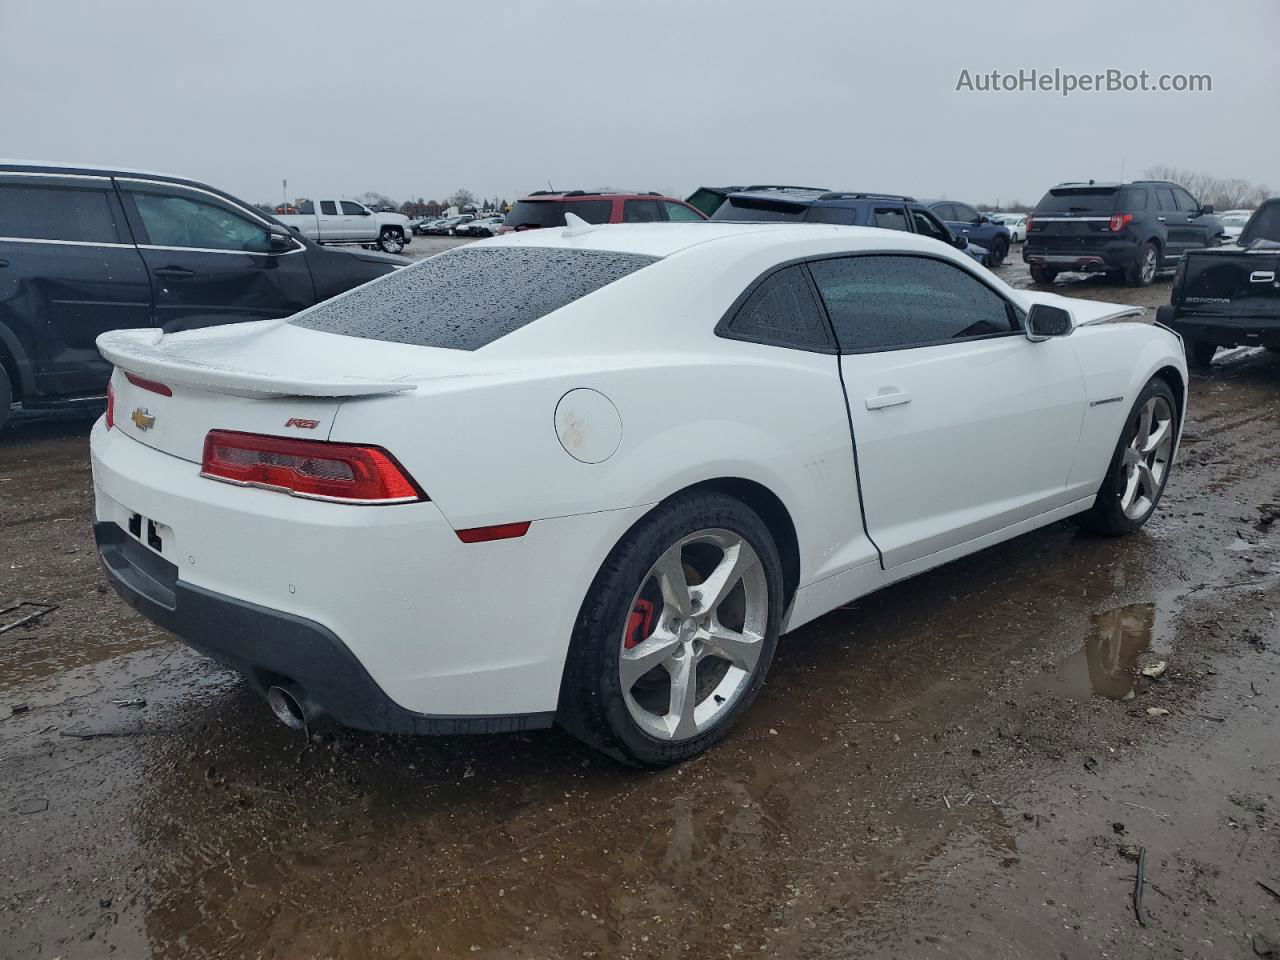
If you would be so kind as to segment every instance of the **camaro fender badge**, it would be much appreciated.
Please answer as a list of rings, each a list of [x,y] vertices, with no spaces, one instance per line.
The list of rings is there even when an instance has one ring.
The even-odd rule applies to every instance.
[[[1089,402],[1091,407],[1096,406],[1109,404],[1123,401],[1124,397],[1122,396],[1114,396]]]
[[[145,431],[154,426],[156,419],[145,407],[139,407],[134,409],[131,415],[131,419],[136,428],[141,431]]]
[[[285,423],[285,427],[292,427],[300,429],[305,429],[309,430],[314,429],[318,426],[319,421],[314,419],[296,418],[289,418]]]

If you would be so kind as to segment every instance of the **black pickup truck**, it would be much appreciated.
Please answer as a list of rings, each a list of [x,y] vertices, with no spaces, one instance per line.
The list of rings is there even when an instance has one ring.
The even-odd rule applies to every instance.
[[[1248,221],[1236,245],[1189,251],[1181,257],[1174,280],[1170,304],[1157,309],[1157,320],[1184,336],[1189,364],[1207,369],[1218,346],[1264,346],[1280,353],[1280,197],[1266,200]]]

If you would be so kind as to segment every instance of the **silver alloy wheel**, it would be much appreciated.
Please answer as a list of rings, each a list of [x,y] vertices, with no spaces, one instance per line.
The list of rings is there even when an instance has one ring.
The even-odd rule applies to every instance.
[[[1155,279],[1157,268],[1157,254],[1155,248],[1151,246],[1147,246],[1143,256],[1143,260],[1141,266],[1141,278],[1144,283],[1149,283]]]
[[[642,581],[633,599],[620,642],[619,674],[625,702],[632,719],[648,734],[664,741],[684,741],[707,732],[727,715],[751,683],[758,667],[767,629],[769,610],[768,586],[761,560],[750,544],[734,532],[718,528],[703,530],[684,537],[661,555]]]
[[[380,244],[384,252],[395,254],[400,252],[404,246],[403,236],[394,230],[389,230],[383,233]]]
[[[1121,495],[1121,506],[1126,517],[1134,522],[1143,519],[1151,510],[1160,491],[1169,467],[1174,438],[1173,411],[1167,399],[1161,395],[1148,399],[1137,415],[1135,427],[1122,454],[1121,473],[1124,485]]]

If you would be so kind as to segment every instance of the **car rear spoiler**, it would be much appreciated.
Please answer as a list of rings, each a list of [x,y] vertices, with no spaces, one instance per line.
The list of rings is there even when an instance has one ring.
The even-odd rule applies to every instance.
[[[203,345],[213,357],[225,352],[215,348],[226,344],[226,331],[244,335],[247,323],[209,329],[207,339],[183,338],[180,349],[166,348],[164,331],[156,329],[115,330],[101,334],[96,341],[99,351],[110,362],[128,372],[169,385],[179,385],[209,392],[249,398],[269,398],[295,396],[318,397],[349,397],[396,393],[416,389],[416,383],[332,375],[307,376],[236,368],[199,355]],[[277,325],[274,321],[252,325],[261,330]]]

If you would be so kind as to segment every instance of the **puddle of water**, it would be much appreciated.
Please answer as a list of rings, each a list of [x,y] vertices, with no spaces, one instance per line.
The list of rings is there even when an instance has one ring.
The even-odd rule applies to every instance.
[[[1149,652],[1167,657],[1172,651],[1171,621],[1174,608],[1173,602],[1129,604],[1093,615],[1092,628],[1081,649],[1060,662],[1055,671],[1037,677],[1032,683],[1032,689],[1074,699],[1086,699],[1093,694],[1115,700],[1128,700],[1134,696],[1139,658]]]

